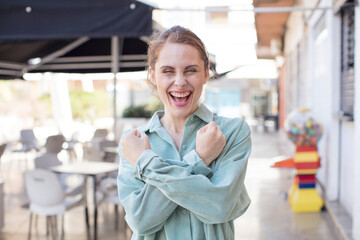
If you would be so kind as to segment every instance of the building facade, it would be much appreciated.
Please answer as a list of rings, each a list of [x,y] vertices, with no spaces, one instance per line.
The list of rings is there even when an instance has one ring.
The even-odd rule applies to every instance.
[[[358,173],[360,169],[360,52],[360,9],[356,1],[338,0],[331,0],[309,1],[303,0],[294,5],[294,10],[297,6],[298,11],[292,11],[287,19],[283,39],[283,50],[284,64],[282,68],[283,73],[279,82],[283,84],[280,98],[283,98],[281,110],[284,117],[294,109],[300,107],[310,108],[315,119],[319,121],[324,127],[323,135],[318,144],[318,149],[321,160],[321,165],[317,177],[324,190],[326,200],[330,203],[338,203],[350,220],[347,225],[350,229],[348,235],[356,240],[360,240],[360,177]],[[315,10],[305,10],[311,8]]]

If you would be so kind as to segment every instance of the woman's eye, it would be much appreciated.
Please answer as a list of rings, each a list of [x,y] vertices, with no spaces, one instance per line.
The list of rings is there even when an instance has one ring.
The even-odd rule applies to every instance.
[[[187,73],[194,73],[198,71],[195,69],[190,69],[185,71]]]
[[[167,74],[172,73],[174,72],[171,70],[164,70],[163,73]]]

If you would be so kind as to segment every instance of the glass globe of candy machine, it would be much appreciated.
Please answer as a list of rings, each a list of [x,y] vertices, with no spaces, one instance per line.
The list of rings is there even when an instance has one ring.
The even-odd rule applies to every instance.
[[[319,123],[312,117],[310,109],[304,108],[298,108],[290,113],[285,120],[284,125],[288,138],[297,146],[316,146],[322,135],[323,129],[320,123]]]

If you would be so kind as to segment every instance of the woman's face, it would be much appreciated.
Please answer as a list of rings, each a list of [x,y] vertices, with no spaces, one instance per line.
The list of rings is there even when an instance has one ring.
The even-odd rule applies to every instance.
[[[203,86],[208,81],[208,69],[204,70],[204,63],[200,56],[199,51],[191,45],[166,42],[159,51],[158,59],[155,65],[155,69],[149,68],[151,82],[155,85],[159,96],[164,105],[165,115],[173,117],[186,118],[198,109],[198,102],[202,92]]]

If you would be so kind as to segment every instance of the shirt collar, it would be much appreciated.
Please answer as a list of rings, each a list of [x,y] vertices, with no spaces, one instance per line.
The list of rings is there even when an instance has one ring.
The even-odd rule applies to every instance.
[[[197,116],[198,117],[204,121],[204,122],[208,123],[212,121],[214,116],[214,115],[204,104],[200,103],[198,108],[193,115]]]
[[[205,122],[208,123],[213,120],[214,115],[204,104],[200,103],[199,106],[199,108],[190,116],[188,117],[191,118],[192,116],[196,116]],[[161,116],[162,118],[164,114],[164,110],[162,110],[155,112],[155,113],[150,120],[146,126],[144,130],[145,131],[153,132],[162,127],[160,122]]]

